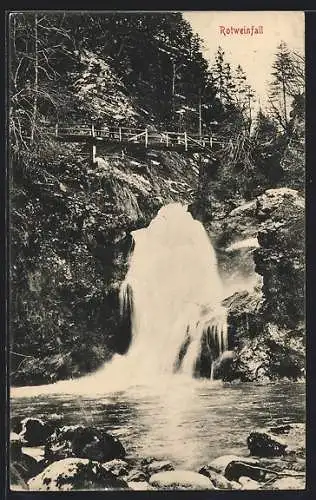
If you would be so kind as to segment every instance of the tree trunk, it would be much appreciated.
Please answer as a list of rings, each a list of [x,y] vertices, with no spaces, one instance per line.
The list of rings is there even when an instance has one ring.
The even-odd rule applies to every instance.
[[[199,137],[201,140],[202,134],[202,104],[201,91],[199,91],[199,102],[198,106],[199,110]]]
[[[34,93],[33,110],[32,114],[31,133],[31,145],[34,142],[36,125],[38,105],[38,46],[39,42],[38,37],[38,17],[35,13],[34,24],[34,37],[35,41],[34,70]]]

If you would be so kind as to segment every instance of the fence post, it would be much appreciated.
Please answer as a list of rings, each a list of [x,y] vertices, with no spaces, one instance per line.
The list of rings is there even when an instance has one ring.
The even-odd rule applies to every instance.
[[[93,166],[95,164],[96,154],[96,145],[94,141],[93,140],[92,147],[92,162]],[[94,139],[95,136],[95,126],[93,122],[91,124],[91,134]]]
[[[122,142],[122,134],[121,127],[119,127],[119,141]]]
[[[169,144],[169,140],[168,131],[166,134],[166,145],[168,148]]]
[[[187,136],[187,132],[184,132],[184,137],[185,147],[185,151],[187,151],[188,147]]]
[[[56,123],[55,128],[55,137],[58,137],[58,123]]]
[[[211,134],[210,139],[210,146],[212,149],[213,145],[213,138]]]
[[[146,127],[145,132],[145,146],[147,149],[148,145],[148,130]]]

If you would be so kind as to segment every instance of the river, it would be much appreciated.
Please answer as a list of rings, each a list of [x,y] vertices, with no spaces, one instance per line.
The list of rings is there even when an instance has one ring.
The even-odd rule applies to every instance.
[[[257,427],[305,421],[305,384],[285,382],[261,386],[252,384],[240,384],[234,385],[217,382],[195,380],[185,383],[182,377],[168,378],[165,384],[131,387],[127,390],[104,394],[91,392],[80,395],[76,394],[47,394],[11,399],[11,416],[38,417],[46,420],[55,415],[59,416],[61,425],[83,424],[102,427],[121,439],[129,457],[141,458],[151,456],[172,461],[175,466],[194,470],[206,464],[212,459],[225,454],[247,454],[246,439],[250,432]]]

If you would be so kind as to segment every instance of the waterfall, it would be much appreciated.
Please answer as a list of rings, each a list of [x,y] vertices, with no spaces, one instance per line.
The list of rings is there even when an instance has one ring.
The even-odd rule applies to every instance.
[[[145,380],[155,375],[172,373],[176,371],[192,377],[201,352],[201,346],[203,335],[207,336],[212,362],[228,348],[227,334],[226,311],[220,304],[223,298],[222,283],[218,272],[215,252],[202,224],[192,218],[186,207],[178,203],[172,203],[160,209],[156,217],[148,227],[132,233],[135,242],[133,254],[130,259],[129,269],[120,291],[121,314],[129,312],[131,316],[132,334],[132,341],[124,363],[130,376]]]
[[[218,271],[215,252],[202,224],[192,218],[186,207],[178,203],[173,203],[162,208],[147,228],[133,232],[134,248],[130,259],[128,272],[120,290],[120,314],[131,321],[132,339],[128,352],[124,355],[117,354],[98,371],[75,380],[60,381],[54,384],[19,388],[15,388],[10,392],[15,397],[55,393],[101,393],[122,390],[132,386],[143,385],[158,381],[169,387],[170,378],[174,373],[191,378],[196,375],[196,367],[204,348],[210,353],[208,361],[212,366],[210,375],[213,379],[214,364],[228,348],[226,312],[221,303],[224,298],[222,284]]]

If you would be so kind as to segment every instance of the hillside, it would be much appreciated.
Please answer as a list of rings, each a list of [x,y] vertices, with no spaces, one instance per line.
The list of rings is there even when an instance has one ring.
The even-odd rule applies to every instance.
[[[148,225],[160,207],[175,200],[188,205],[191,213],[204,224],[216,248],[223,277],[229,275],[233,261],[238,272],[243,257],[237,252],[234,259],[227,259],[227,247],[242,237],[259,237],[260,250],[245,256],[247,272],[263,275],[263,287],[259,289],[264,309],[254,317],[259,338],[267,336],[268,322],[281,329],[285,337],[288,329],[301,331],[302,310],[292,312],[293,297],[303,300],[302,241],[303,200],[298,203],[302,211],[297,212],[292,201],[303,197],[304,141],[302,108],[295,99],[287,133],[280,131],[271,117],[258,114],[254,133],[250,133],[247,110],[240,106],[240,93],[229,86],[232,76],[224,72],[224,62],[217,58],[217,68],[210,69],[202,54],[202,42],[179,14],[123,14],[115,15],[25,13],[13,15],[10,30],[12,49],[10,93],[10,126],[11,180],[10,184],[11,270],[10,316],[11,320],[12,382],[18,385],[35,384],[78,376],[96,369],[116,352],[125,353],[130,343],[130,326],[119,314],[118,289],[127,271],[133,241],[130,232]],[[213,122],[217,123],[217,133],[232,140],[233,145],[213,155],[208,152],[182,154],[148,149],[137,153],[115,148],[98,149],[97,164],[90,164],[89,150],[82,144],[56,142],[51,132],[56,123],[78,123],[96,121],[109,126],[145,126],[157,130],[180,130],[212,132]],[[263,216],[254,211],[245,215],[253,234],[246,234],[244,212],[238,221],[234,211],[264,195],[267,189],[292,188],[296,192],[287,196],[277,195],[274,207]],[[275,314],[275,302],[282,302],[282,317]],[[280,242],[275,231],[285,226],[284,237]],[[298,290],[289,298],[287,284]],[[219,93],[217,76],[222,72],[221,89]],[[293,235],[294,243],[289,237],[294,226],[298,229]]]

